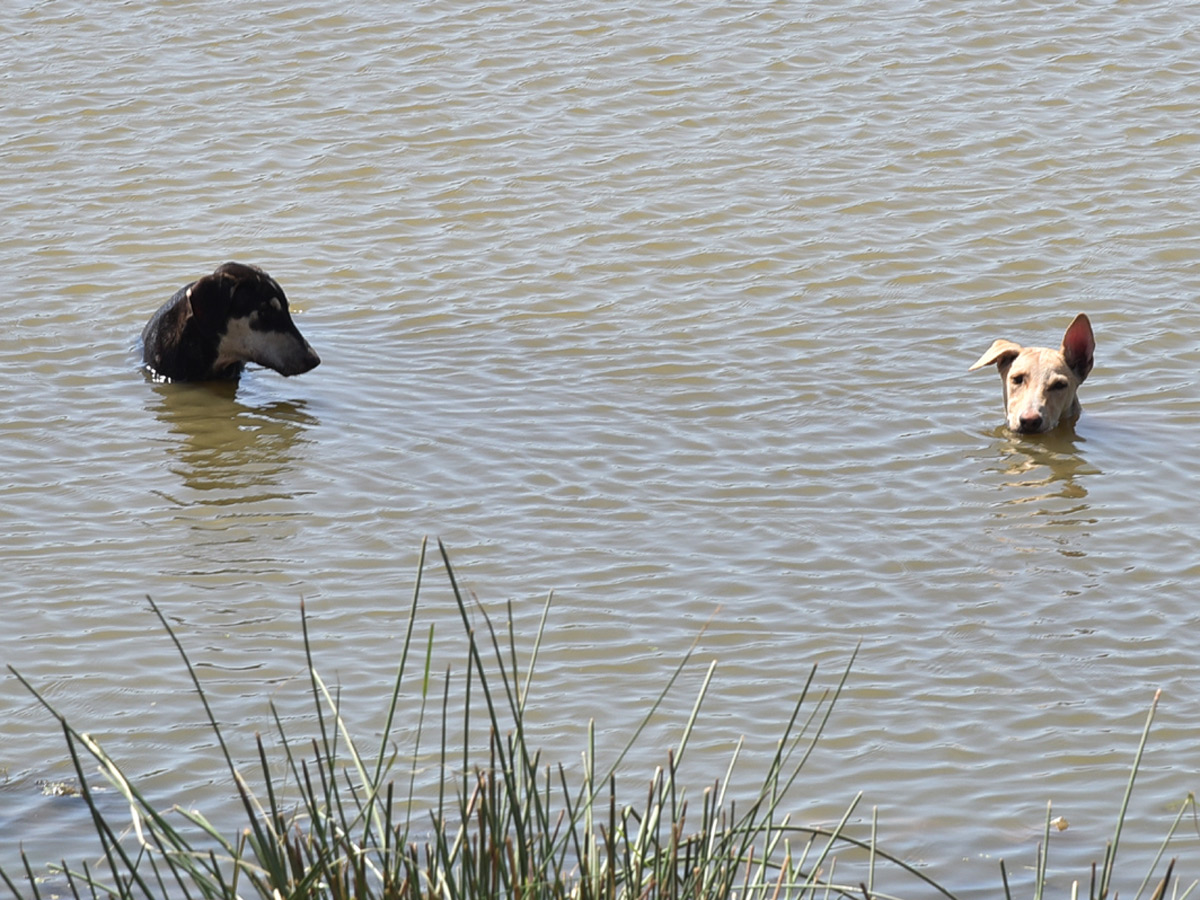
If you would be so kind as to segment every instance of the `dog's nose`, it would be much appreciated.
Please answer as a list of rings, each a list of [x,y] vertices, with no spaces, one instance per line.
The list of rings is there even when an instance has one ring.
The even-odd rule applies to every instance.
[[[1032,433],[1040,431],[1043,425],[1043,418],[1040,414],[1034,413],[1025,413],[1020,416],[1019,420],[1020,430],[1027,433]]]

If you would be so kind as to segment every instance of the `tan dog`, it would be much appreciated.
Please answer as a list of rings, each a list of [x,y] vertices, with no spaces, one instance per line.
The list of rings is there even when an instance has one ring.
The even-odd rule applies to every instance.
[[[1007,340],[996,340],[977,362],[970,367],[970,372],[995,362],[1002,380],[1007,424],[1012,431],[1022,433],[1040,433],[1054,429],[1063,418],[1072,419],[1081,412],[1076,390],[1092,369],[1095,343],[1090,323],[1086,315],[1079,314],[1065,332],[1061,348],[1057,350],[1038,347],[1024,347]]]

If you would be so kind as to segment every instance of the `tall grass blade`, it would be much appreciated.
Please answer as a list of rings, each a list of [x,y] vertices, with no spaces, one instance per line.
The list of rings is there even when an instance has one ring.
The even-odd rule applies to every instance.
[[[1099,899],[1104,900],[1108,896],[1120,839],[1140,764],[1149,736],[1153,720],[1161,694],[1161,688],[1155,694],[1147,715],[1120,809],[1118,813],[1116,826],[1104,867],[1102,868],[1099,889]]]

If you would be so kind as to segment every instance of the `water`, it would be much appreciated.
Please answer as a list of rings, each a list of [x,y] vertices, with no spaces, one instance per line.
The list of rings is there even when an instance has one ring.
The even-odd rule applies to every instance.
[[[21,671],[81,728],[95,733],[153,795],[222,816],[229,787],[186,676],[143,599],[151,594],[173,621],[246,759],[273,700],[299,729],[307,723],[297,607],[305,599],[325,676],[343,682],[366,731],[390,682],[422,535],[444,539],[465,584],[497,619],[512,601],[518,641],[530,641],[547,592],[556,593],[533,709],[550,753],[575,761],[589,717],[613,753],[699,633],[698,666],[626,768],[634,795],[678,734],[707,659],[720,665],[692,765],[695,786],[722,775],[736,737],[748,736],[745,782],[753,784],[813,662],[827,686],[862,642],[846,693],[794,805],[800,821],[832,822],[860,788],[880,811],[882,843],[968,896],[995,896],[1000,856],[1025,878],[1049,800],[1072,826],[1053,838],[1052,863],[1063,890],[1103,851],[1153,692],[1164,692],[1122,843],[1134,888],[1196,775],[1196,428],[1198,163],[1197,10],[1176,4],[658,4],[641,10],[585,1],[568,8],[552,3],[260,4],[236,13],[216,4],[10,4],[0,16],[2,265],[0,401],[2,661]],[[322,366],[295,380],[251,370],[235,389],[150,384],[139,371],[135,337],[158,303],[228,258],[262,264],[284,287]],[[0,679],[0,865],[23,844],[39,860],[87,852],[88,823],[77,803],[43,796],[38,782],[72,776],[57,726],[13,678]],[[965,370],[996,337],[1053,345],[1077,311],[1091,316],[1099,345],[1075,432],[1017,439],[1002,431],[997,376]],[[424,612],[454,661],[456,615],[438,565],[430,566]],[[1193,827],[1170,848],[1188,878],[1200,873],[1200,841]]]

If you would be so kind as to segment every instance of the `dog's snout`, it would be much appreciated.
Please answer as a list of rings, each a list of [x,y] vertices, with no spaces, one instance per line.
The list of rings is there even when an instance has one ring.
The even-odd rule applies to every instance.
[[[318,355],[307,342],[300,338],[303,343],[303,350],[299,355],[283,361],[277,369],[282,375],[289,376],[302,374],[311,370],[319,365],[321,361]]]
[[[1044,420],[1042,415],[1035,413],[1025,413],[1019,416],[1019,431],[1026,433],[1036,433],[1043,430]]]

